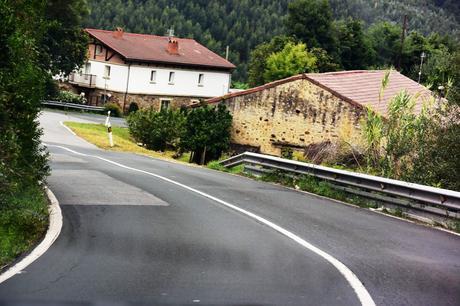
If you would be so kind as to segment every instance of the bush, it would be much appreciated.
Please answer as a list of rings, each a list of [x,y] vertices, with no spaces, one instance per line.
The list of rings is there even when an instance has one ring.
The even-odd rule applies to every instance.
[[[184,114],[176,110],[163,110],[159,112],[152,109],[144,109],[130,114],[127,119],[129,130],[131,135],[136,141],[141,143],[149,149],[164,151],[167,147],[177,148],[176,147],[182,134],[185,118]]]
[[[187,119],[185,123],[184,135],[181,139],[180,146],[183,151],[192,151],[192,160],[197,163],[205,165],[208,161],[218,159],[224,150],[228,149],[230,141],[230,130],[232,122],[232,116],[223,104],[219,104],[217,108],[206,106],[200,107],[193,110],[187,114]]]
[[[122,117],[123,115],[123,113],[120,106],[116,103],[111,102],[104,105],[104,111],[107,113],[109,111],[111,112],[111,116],[116,117]]]
[[[69,91],[59,91],[58,95],[54,98],[60,101],[68,103],[82,104],[85,102],[82,96],[81,96]]]

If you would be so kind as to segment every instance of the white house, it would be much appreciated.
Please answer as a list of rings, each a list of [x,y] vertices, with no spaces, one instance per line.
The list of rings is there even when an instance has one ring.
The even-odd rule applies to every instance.
[[[223,95],[229,92],[232,71],[235,67],[233,64],[191,39],[129,33],[125,33],[120,27],[113,31],[86,29],[90,37],[90,42],[88,50],[88,61],[81,70],[70,75],[69,81],[79,93],[84,92],[90,105],[102,105],[108,101],[118,103],[125,111],[133,101],[140,107],[153,107],[159,109],[166,107],[178,107],[195,103],[200,100]]]

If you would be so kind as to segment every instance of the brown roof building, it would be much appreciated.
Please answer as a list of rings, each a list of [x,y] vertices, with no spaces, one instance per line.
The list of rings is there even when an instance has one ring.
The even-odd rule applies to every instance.
[[[396,71],[391,71],[388,84],[379,100],[379,94],[386,71],[381,70],[369,71],[362,70],[325,73],[313,73],[297,75],[243,91],[229,94],[207,100],[208,103],[225,103],[233,115],[232,143],[264,153],[280,155],[282,148],[290,148],[301,151],[313,146],[327,142],[333,142],[343,138],[348,142],[357,143],[361,142],[361,122],[366,112],[366,106],[385,116],[390,102],[395,95],[404,90],[410,94],[418,96],[415,110],[420,111],[424,100],[431,97],[431,91]]]
[[[89,104],[94,105],[103,105],[108,102],[117,103],[126,111],[130,106],[151,107],[158,110],[171,107],[175,108],[189,105],[198,101],[222,95],[229,92],[231,81],[231,73],[236,66],[192,39],[182,38],[172,36],[161,36],[131,33],[124,32],[120,27],[113,31],[90,29],[85,30],[90,38],[88,48],[88,57],[87,61],[82,69],[71,74],[69,78],[71,89],[80,94],[84,94]]]

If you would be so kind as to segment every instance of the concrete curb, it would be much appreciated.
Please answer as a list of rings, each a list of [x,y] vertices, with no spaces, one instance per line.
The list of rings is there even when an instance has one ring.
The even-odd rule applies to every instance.
[[[46,187],[46,193],[50,201],[49,212],[49,226],[45,237],[40,244],[35,247],[28,255],[5,271],[3,274],[0,274],[0,284],[15,275],[20,273],[28,266],[45,253],[58,237],[60,233],[62,226],[62,219],[63,219],[59,203],[52,191]]]

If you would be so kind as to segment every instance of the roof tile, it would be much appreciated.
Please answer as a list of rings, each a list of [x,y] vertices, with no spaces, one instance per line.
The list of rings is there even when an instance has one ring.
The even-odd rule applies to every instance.
[[[128,33],[124,32],[122,36],[118,38],[114,35],[114,31],[101,30],[95,29],[85,29],[88,34],[100,41],[117,52],[127,60],[135,61],[150,62],[165,63],[188,66],[198,66],[223,69],[234,69],[236,66],[192,39],[182,38],[175,38],[179,43],[179,55],[167,52],[167,45],[170,37],[141,34]]]

